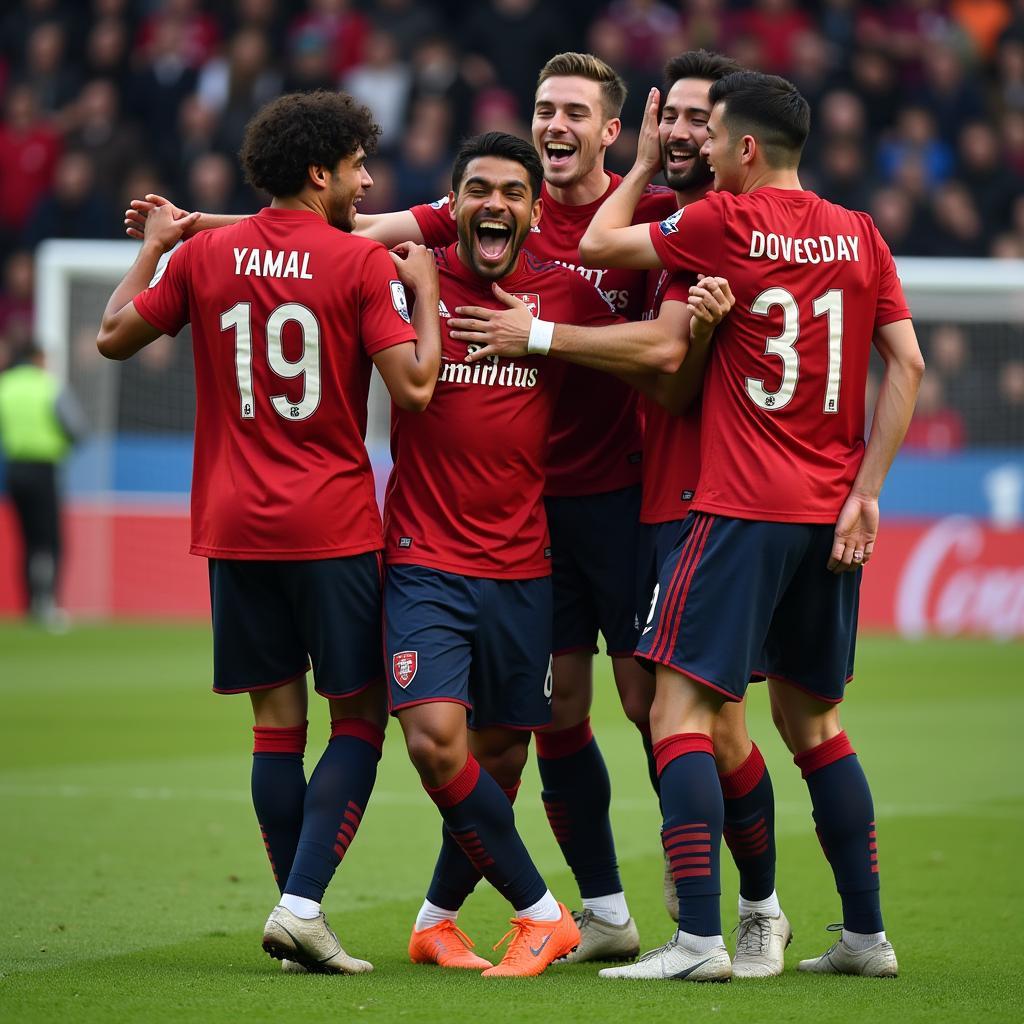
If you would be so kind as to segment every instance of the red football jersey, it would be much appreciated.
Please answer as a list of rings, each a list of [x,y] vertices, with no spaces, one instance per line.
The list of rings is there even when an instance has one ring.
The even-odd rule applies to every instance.
[[[395,408],[392,419],[392,450],[394,466],[385,497],[385,557],[389,563],[422,565],[467,576],[510,579],[541,577],[550,574],[549,540],[543,502],[546,457],[552,420],[568,364],[542,355],[513,359],[494,357],[474,365],[464,362],[470,346],[451,339],[446,322],[457,306],[469,304],[501,309],[489,283],[461,263],[454,245],[436,252],[440,283],[440,313],[442,324],[442,363],[432,402],[424,412],[411,415]],[[567,269],[522,252],[512,273],[501,280],[501,287],[523,299],[538,318],[597,327],[619,321],[600,292]]]
[[[573,364],[568,370],[554,422],[548,459],[546,495],[573,496],[606,492],[635,484],[640,480],[641,439],[637,393],[617,377]],[[578,245],[596,210],[621,183],[621,175],[609,173],[610,182],[606,194],[589,204],[574,206],[558,202],[549,195],[546,182],[542,188],[543,211],[540,222],[527,238],[526,249],[542,259],[554,261],[576,271],[602,291],[617,312],[628,320],[639,320],[643,312],[646,272],[620,269],[592,269],[579,266]],[[412,208],[427,245],[444,245],[455,238],[455,228],[445,198],[437,202]],[[633,223],[645,223],[668,215],[676,206],[673,192],[658,186],[649,186],[639,203]]]
[[[865,384],[874,329],[910,316],[890,252],[868,215],[846,210],[805,191],[765,187],[746,194],[713,193],[650,228],[652,241],[666,268],[727,277],[737,304],[718,328],[703,392],[701,474],[693,509],[729,516],[769,521],[834,523],[856,476],[864,451]]]
[[[162,275],[134,300],[139,314],[154,327],[172,336],[191,321],[197,395],[192,497],[192,553],[234,559],[301,560],[351,555],[381,548],[383,542],[370,462],[364,444],[372,354],[415,338],[404,293],[389,253],[379,244],[339,231],[312,212],[267,208],[233,226],[198,234],[173,253]]]
[[[641,523],[660,523],[681,520],[687,515],[695,492],[700,472],[700,401],[699,397],[682,416],[672,414],[651,398],[641,395],[641,408],[643,416],[643,462]],[[690,274],[672,274],[662,271],[650,275],[645,320],[657,319],[663,301],[677,301],[686,303],[694,277]]]

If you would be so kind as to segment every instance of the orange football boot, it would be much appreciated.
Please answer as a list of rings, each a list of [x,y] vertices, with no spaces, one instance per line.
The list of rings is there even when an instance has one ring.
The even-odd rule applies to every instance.
[[[413,930],[409,943],[409,955],[412,962],[419,964],[436,964],[442,967],[481,970],[492,966],[490,962],[472,952],[473,943],[456,925],[454,921],[446,920],[422,930]]]
[[[511,941],[500,963],[482,972],[482,977],[525,977],[539,975],[555,960],[574,950],[580,942],[580,932],[570,913],[564,905],[559,903],[561,918],[556,921],[544,921],[522,918],[511,918],[512,929],[493,947],[498,949],[511,935]]]

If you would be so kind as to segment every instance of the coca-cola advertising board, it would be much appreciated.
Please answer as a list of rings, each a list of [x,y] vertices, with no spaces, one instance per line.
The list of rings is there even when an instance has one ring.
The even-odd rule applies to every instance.
[[[925,521],[882,520],[876,552],[863,573],[860,612],[860,630],[895,631],[910,638],[927,635],[971,635],[1002,639],[1024,638],[1024,528],[1017,526],[1000,527],[965,515]]]

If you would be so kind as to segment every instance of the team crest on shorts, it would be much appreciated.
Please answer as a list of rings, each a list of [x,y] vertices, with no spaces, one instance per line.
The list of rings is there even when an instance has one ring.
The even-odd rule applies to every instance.
[[[404,689],[410,685],[416,674],[418,666],[418,653],[414,651],[397,652],[393,657],[393,675],[397,684]]]
[[[526,305],[532,316],[536,318],[540,316],[540,297],[538,293],[512,293],[514,297],[518,299]]]

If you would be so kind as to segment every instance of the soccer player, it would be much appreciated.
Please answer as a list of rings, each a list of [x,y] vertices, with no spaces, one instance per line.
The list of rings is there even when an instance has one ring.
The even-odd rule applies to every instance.
[[[580,247],[586,259],[629,266],[710,272],[729,277],[737,302],[712,351],[703,397],[701,477],[684,534],[663,568],[650,631],[641,636],[637,652],[657,665],[657,691],[651,718],[659,767],[665,848],[678,866],[679,931],[667,944],[631,966],[602,970],[602,977],[728,979],[732,968],[721,935],[718,874],[724,803],[709,739],[724,702],[741,700],[752,673],[768,676],[775,720],[809,787],[817,830],[843,902],[842,939],[820,957],[800,962],[800,970],[891,977],[898,966],[880,911],[875,821],[870,790],[852,745],[840,725],[838,707],[852,672],[860,573],[871,557],[878,528],[878,494],[911,417],[923,362],[892,257],[869,217],[824,201],[801,188],[797,165],[809,128],[808,104],[791,83],[773,76],[741,71],[713,84],[705,154],[715,174],[715,193],[646,228],[630,225],[633,206],[658,162],[644,144],[615,201],[598,212]],[[865,383],[872,340],[886,365],[869,441],[863,443]],[[641,134],[654,137],[658,99],[652,90]]]
[[[577,882],[584,907],[575,915],[583,938],[569,962],[630,957],[640,941],[623,892],[610,821],[610,783],[604,760],[590,725],[593,662],[599,630],[604,636],[622,706],[650,753],[649,710],[653,694],[651,677],[632,658],[637,632],[635,599],[642,446],[637,393],[617,377],[580,365],[572,365],[556,412],[547,464],[546,506],[551,533],[554,601],[552,725],[536,734],[543,800],[551,827]],[[562,53],[548,61],[539,75],[532,126],[533,141],[544,167],[543,216],[526,239],[527,252],[569,267],[602,290],[619,314],[632,321],[642,319],[646,275],[637,271],[604,269],[604,263],[580,263],[577,245],[593,214],[618,188],[622,177],[604,169],[605,152],[619,135],[626,88],[619,74],[590,54]],[[449,242],[453,230],[445,200],[413,208],[418,238],[433,246]],[[676,206],[671,191],[647,185],[638,204],[636,223],[667,217]]]
[[[679,339],[687,336],[686,303],[698,318],[713,328],[715,317],[705,317],[699,301],[711,302],[719,319],[732,304],[727,284],[703,279],[693,286],[694,274],[663,271],[650,277],[644,328],[631,331],[555,326],[550,354],[621,374],[643,392],[644,424],[644,467],[638,615],[647,630],[660,569],[678,538],[699,478],[700,404],[694,397],[701,387],[711,331],[692,331],[684,363],[672,378],[639,374],[657,349],[670,355]],[[716,721],[713,735],[715,760],[724,795],[724,834],[740,874],[739,919],[733,977],[763,977],[781,974],[791,930],[775,891],[774,796],[764,760],[746,731],[744,701],[724,705]],[[712,174],[701,154],[710,108],[708,93],[713,82],[739,69],[733,60],[704,51],[690,51],[668,61],[664,72],[665,98],[659,128],[660,162],[680,209],[702,198],[710,189]],[[525,307],[510,298],[510,311],[458,310],[457,337],[483,346],[470,357],[475,360],[499,354],[512,357],[525,351],[533,321]],[[666,859],[666,898],[672,918],[678,919],[676,882],[670,861]]]
[[[512,804],[527,756],[531,732],[546,725],[551,715],[551,548],[544,509],[545,461],[554,414],[563,393],[564,364],[533,357],[469,364],[472,347],[453,339],[444,327],[441,371],[431,408],[414,422],[400,409],[394,414],[392,440],[394,467],[385,498],[385,641],[391,711],[399,718],[411,758],[444,820],[442,847],[426,899],[419,912],[408,950],[414,962],[484,970],[484,977],[535,975],[576,947],[581,937],[571,914],[552,897],[516,832]],[[500,304],[491,292],[492,282],[521,297],[539,318],[548,315],[582,324],[606,324],[620,321],[602,294],[575,272],[533,256],[522,247],[541,218],[542,165],[530,144],[505,133],[489,133],[466,141],[457,154],[446,215],[457,225],[458,242],[438,251],[441,321],[467,303]],[[511,944],[496,967],[474,954],[455,923],[458,911],[482,874],[515,907]]]
[[[196,371],[197,415],[192,493],[191,551],[209,559],[216,693],[249,693],[254,713],[253,802],[281,897],[264,927],[263,946],[271,955],[320,973],[361,973],[372,966],[345,953],[320,909],[324,892],[357,830],[374,782],[386,721],[380,636],[383,539],[370,464],[364,443],[371,366],[376,365],[396,404],[411,413],[427,406],[440,361],[436,268],[426,249],[408,245],[399,256],[351,233],[356,207],[373,183],[363,164],[379,133],[369,111],[342,94],[321,92],[282,96],[258,113],[248,127],[240,156],[250,184],[273,195],[272,204],[238,225],[193,236],[157,271],[158,262],[194,221],[164,204],[146,219],[141,253],[107,303],[97,343],[103,356],[125,360],[158,337],[191,323]],[[307,729],[306,673],[311,657],[316,690],[330,702],[331,738],[307,785],[302,765]],[[419,301],[411,314],[404,286],[409,285]]]

